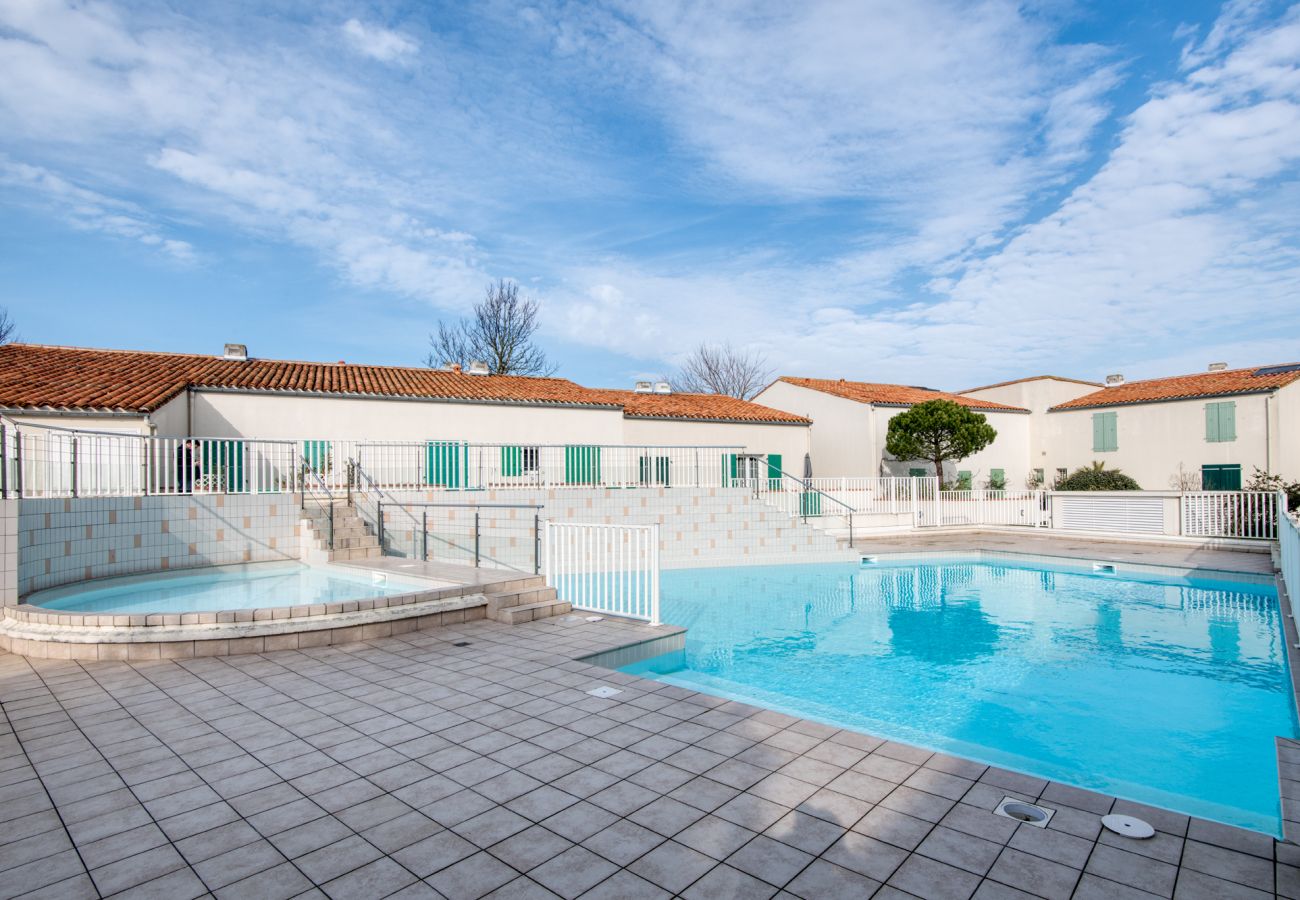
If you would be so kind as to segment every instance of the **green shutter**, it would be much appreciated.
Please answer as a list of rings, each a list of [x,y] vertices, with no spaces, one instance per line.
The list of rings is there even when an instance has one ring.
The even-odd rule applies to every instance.
[[[1106,432],[1106,445],[1105,449],[1109,451],[1117,451],[1118,447],[1117,430],[1117,413],[1111,412],[1105,414]]]
[[[597,446],[574,445],[565,447],[565,480],[567,484],[597,485],[601,483],[600,459],[601,448]]]
[[[738,458],[736,454],[725,454],[722,460],[722,473],[724,484],[728,486],[732,485],[738,474]]]
[[[1241,465],[1204,465],[1202,469],[1202,489],[1208,491],[1241,491]]]
[[[201,487],[209,491],[222,491],[230,493],[239,493],[245,491],[244,476],[244,446],[242,441],[206,441],[202,444],[201,457],[201,476],[204,480]]]
[[[767,476],[769,480],[769,489],[779,489],[781,484],[782,472],[782,454],[767,454]]]
[[[639,480],[642,485],[648,485],[670,486],[670,458],[666,456],[640,456],[639,461]]]
[[[821,516],[821,494],[809,491],[810,492],[803,492],[800,496],[800,514],[803,516]]]
[[[332,445],[330,441],[324,440],[306,440],[303,447],[303,455],[306,459],[311,470],[321,475],[331,471],[331,459]]]
[[[523,448],[518,446],[502,446],[501,451],[501,475],[507,477],[519,476],[523,474]]]
[[[1005,470],[1000,468],[994,468],[990,470],[990,483],[993,489],[1005,489],[1006,483]]]
[[[926,477],[927,473],[927,470],[923,468],[908,468],[909,477],[917,478],[918,477]]]
[[[1117,414],[1113,412],[1093,413],[1093,450],[1099,452],[1114,451],[1118,449],[1117,430]]]
[[[965,470],[961,470],[957,472],[958,489],[963,490],[967,490],[971,489],[973,477],[971,471]]]
[[[468,445],[456,442],[444,441],[428,441],[426,445],[426,483],[431,486],[454,488],[462,488],[465,484],[464,480],[468,467]]]
[[[1224,442],[1235,441],[1236,437],[1235,428],[1235,401],[1227,401],[1206,404],[1206,442]]]

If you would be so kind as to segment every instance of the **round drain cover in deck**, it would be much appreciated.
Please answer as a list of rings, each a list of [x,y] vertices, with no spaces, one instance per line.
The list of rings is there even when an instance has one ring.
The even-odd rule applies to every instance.
[[[1155,833],[1154,828],[1148,823],[1140,819],[1130,816],[1118,814],[1103,816],[1101,820],[1103,826],[1113,832],[1130,838],[1143,839],[1152,837]]]

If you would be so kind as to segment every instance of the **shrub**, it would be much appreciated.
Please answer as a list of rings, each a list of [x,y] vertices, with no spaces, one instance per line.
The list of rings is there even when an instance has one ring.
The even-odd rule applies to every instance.
[[[1243,488],[1247,491],[1262,491],[1267,492],[1284,491],[1287,497],[1287,510],[1300,509],[1300,481],[1286,482],[1282,476],[1271,474],[1254,466],[1252,478]]]
[[[1089,467],[1082,467],[1057,482],[1055,489],[1061,491],[1113,491],[1142,490],[1137,482],[1117,469],[1104,469],[1104,463],[1095,463]]]

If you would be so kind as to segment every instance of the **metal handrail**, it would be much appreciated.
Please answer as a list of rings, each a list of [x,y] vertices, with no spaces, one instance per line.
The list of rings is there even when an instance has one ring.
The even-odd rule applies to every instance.
[[[349,459],[351,470],[359,480],[363,479],[367,482],[366,491],[375,494],[377,531],[379,544],[383,548],[385,531],[383,512],[385,504],[399,508],[454,508],[475,510],[474,529],[474,564],[477,568],[481,563],[481,535],[480,520],[477,510],[482,508],[533,509],[534,574],[540,574],[541,510],[545,509],[543,504],[493,503],[450,503],[434,501],[410,501],[397,499],[379,486],[356,460]],[[422,556],[427,562],[428,548],[428,530],[427,513],[421,513]]]
[[[824,492],[817,488],[811,486],[808,479],[798,478],[782,470],[778,470],[783,478],[789,479],[798,483],[804,491],[815,493],[827,499],[851,513],[857,512],[857,510],[851,506]]]
[[[299,458],[304,475],[314,477],[321,490],[328,499],[328,549],[333,550],[335,545],[335,515],[334,496],[322,476],[313,467],[305,455],[300,455]],[[302,509],[306,510],[307,494],[306,476],[302,484]],[[316,501],[322,508],[327,504]]]

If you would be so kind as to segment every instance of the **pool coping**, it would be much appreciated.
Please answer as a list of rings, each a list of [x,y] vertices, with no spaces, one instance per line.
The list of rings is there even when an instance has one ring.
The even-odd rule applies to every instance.
[[[1276,586],[1287,657],[1287,670],[1292,692],[1293,708],[1300,717],[1300,636],[1284,581],[1276,570],[1272,575],[1207,567],[1175,567],[1133,562],[1105,560],[1118,575],[1130,571],[1178,577],[1196,576],[1220,580],[1246,579],[1250,583]],[[1212,820],[1205,820],[1219,826],[1260,834],[1294,845],[1300,845],[1300,740],[1278,735],[1274,737],[1278,763],[1280,812],[1282,837]],[[609,670],[623,677],[657,681],[645,675],[622,673],[619,668],[660,654],[684,648],[688,628],[672,625],[676,633],[631,641],[578,657],[575,661]],[[861,554],[888,562],[942,558],[951,560],[1000,561],[1014,560],[1058,564],[1062,561],[1081,563],[1097,561],[1093,557],[1025,553],[977,548],[969,550],[925,551]],[[1114,798],[1136,808],[1145,808],[1197,819],[1201,817],[1141,802],[1104,794],[1051,779],[1043,779],[1068,790]],[[764,704],[732,697],[727,699],[768,709]],[[1012,769],[1005,770],[1036,779],[1044,777]]]
[[[406,572],[381,574],[432,585],[428,589],[326,604],[308,604],[206,612],[110,614],[47,610],[21,602],[5,604],[0,610],[0,650],[34,658],[138,660],[218,656],[330,645],[458,624],[488,617],[489,594],[536,589],[539,576],[503,570],[500,578],[484,578],[477,569],[459,582]],[[224,570],[259,565],[281,565],[277,562],[189,568],[175,572],[182,577],[206,570]],[[106,583],[143,577],[139,574],[88,580],[82,584]],[[374,573],[374,568],[333,561],[332,566]]]

